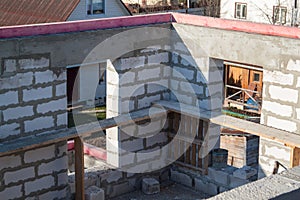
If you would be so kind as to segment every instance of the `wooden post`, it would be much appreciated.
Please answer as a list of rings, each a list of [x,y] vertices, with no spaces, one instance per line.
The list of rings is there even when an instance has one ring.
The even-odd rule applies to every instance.
[[[84,200],[85,196],[84,195],[84,150],[83,143],[80,137],[78,137],[74,139],[75,157],[75,180],[76,188],[75,192],[76,194],[76,200]]]
[[[291,147],[290,162],[290,166],[291,168],[297,166],[299,166],[300,164],[300,148],[296,147]]]

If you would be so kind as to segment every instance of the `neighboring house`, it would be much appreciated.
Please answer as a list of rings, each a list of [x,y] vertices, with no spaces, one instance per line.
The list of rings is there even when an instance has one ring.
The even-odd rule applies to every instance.
[[[52,22],[58,22],[76,20],[80,20],[98,18],[121,16],[125,16],[130,15],[130,13],[122,2],[121,0],[62,0],[58,1],[38,0],[0,0],[0,26],[22,25],[27,24],[45,23]]]
[[[221,0],[220,18],[231,19],[244,20],[262,23],[276,24],[277,25],[298,26],[300,21],[299,22],[300,16],[299,10],[300,0],[273,0],[269,1],[263,0]]]
[[[88,19],[103,18],[112,17],[123,16],[127,16],[132,14],[130,12],[121,0],[80,0],[78,4],[71,14],[68,18],[67,20],[69,21],[78,20]]]

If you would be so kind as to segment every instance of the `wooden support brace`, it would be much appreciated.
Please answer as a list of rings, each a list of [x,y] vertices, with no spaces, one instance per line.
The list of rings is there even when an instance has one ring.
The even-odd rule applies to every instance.
[[[84,195],[84,146],[82,141],[80,137],[76,137],[74,140],[75,144],[75,173],[76,195],[76,200],[84,200],[85,196]]]
[[[291,168],[297,166],[299,166],[300,164],[300,148],[296,147],[291,147],[290,162],[290,166]]]

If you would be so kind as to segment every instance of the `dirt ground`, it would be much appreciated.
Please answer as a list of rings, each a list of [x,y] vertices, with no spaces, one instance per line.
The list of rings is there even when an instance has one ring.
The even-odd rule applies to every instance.
[[[140,190],[122,195],[111,199],[112,200],[195,200],[206,199],[210,197],[209,195],[196,191],[179,184],[173,183],[172,183],[167,186],[163,187],[162,186],[160,193],[151,195],[147,195],[145,194]]]

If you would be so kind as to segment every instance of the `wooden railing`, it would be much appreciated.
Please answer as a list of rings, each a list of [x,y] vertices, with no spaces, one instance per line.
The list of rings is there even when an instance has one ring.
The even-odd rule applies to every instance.
[[[225,92],[226,98],[225,96],[225,101],[230,103],[231,102],[242,106],[248,108],[256,110],[259,112],[260,112],[261,108],[261,104],[257,99],[253,97],[253,94],[255,94],[260,97],[261,97],[261,93],[257,91],[242,88],[230,85],[225,85]],[[233,89],[237,91],[235,93],[228,96],[227,97],[228,91],[228,89]],[[245,99],[251,99],[254,104],[247,104],[247,102],[245,102]]]

